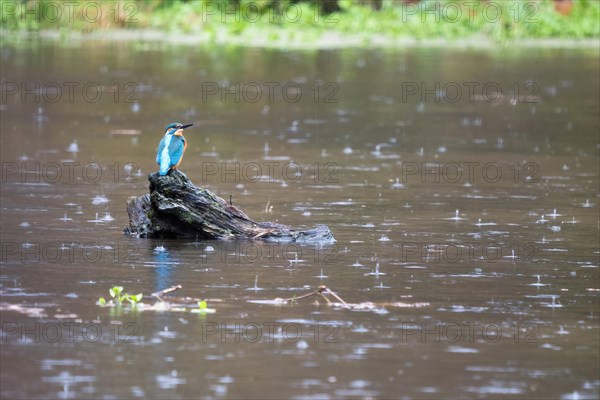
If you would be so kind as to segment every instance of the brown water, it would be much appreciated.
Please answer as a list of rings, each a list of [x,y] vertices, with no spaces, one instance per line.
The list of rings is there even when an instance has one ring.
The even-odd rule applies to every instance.
[[[299,52],[230,48],[157,47],[150,44],[72,43],[66,46],[37,41],[2,48],[1,158],[2,162],[1,211],[1,398],[542,398],[591,399],[600,396],[599,343],[599,60],[597,50],[505,50],[483,51],[429,49],[313,51]],[[324,223],[331,228],[338,243],[326,248],[234,242],[225,243],[138,239],[121,234],[127,223],[126,198],[147,192],[146,174],[155,170],[154,151],[166,125],[173,121],[197,124],[185,132],[189,145],[181,168],[193,181],[229,199],[254,219],[276,221],[302,228]],[[128,293],[144,293],[143,303],[152,304],[151,292],[179,284],[184,288],[169,296],[184,302],[187,312],[101,307],[94,303],[113,286],[122,285]],[[374,302],[366,309],[348,310],[313,297],[284,307],[262,301],[303,295],[324,284],[350,303]],[[215,314],[190,313],[195,303],[182,297],[205,298]]]

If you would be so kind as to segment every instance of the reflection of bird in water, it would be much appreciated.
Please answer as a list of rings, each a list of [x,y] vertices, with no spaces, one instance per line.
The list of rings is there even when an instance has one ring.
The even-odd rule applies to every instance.
[[[156,290],[161,290],[166,288],[172,286],[172,267],[178,263],[172,259],[168,251],[162,246],[158,246],[154,251],[154,259],[156,267],[156,279],[155,286]]]
[[[183,130],[193,125],[193,124],[182,125],[181,123],[172,123],[167,126],[164,136],[160,142],[157,149],[156,161],[159,166],[159,175],[166,175],[170,169],[177,169],[181,162],[185,151],[187,147],[187,142],[183,134]]]

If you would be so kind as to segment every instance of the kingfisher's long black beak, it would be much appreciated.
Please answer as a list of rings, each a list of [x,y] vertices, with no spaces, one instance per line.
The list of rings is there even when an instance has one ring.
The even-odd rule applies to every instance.
[[[192,122],[191,124],[187,124],[182,126],[180,129],[185,129],[189,127],[194,125]]]

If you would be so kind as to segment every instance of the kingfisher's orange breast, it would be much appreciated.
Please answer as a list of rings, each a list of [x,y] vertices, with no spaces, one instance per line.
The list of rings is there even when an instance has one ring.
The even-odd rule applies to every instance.
[[[176,169],[181,163],[187,147],[187,140],[181,135],[179,135],[184,142],[184,146],[183,151],[179,160],[175,166]]]

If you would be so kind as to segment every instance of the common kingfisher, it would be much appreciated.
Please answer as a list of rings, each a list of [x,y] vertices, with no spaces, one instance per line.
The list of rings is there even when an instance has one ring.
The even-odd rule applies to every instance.
[[[193,125],[193,124],[182,125],[181,123],[171,123],[166,128],[165,134],[158,146],[157,150],[156,161],[159,166],[159,175],[163,176],[166,175],[171,168],[176,169],[180,164],[187,146],[187,142],[183,135],[183,130]]]

